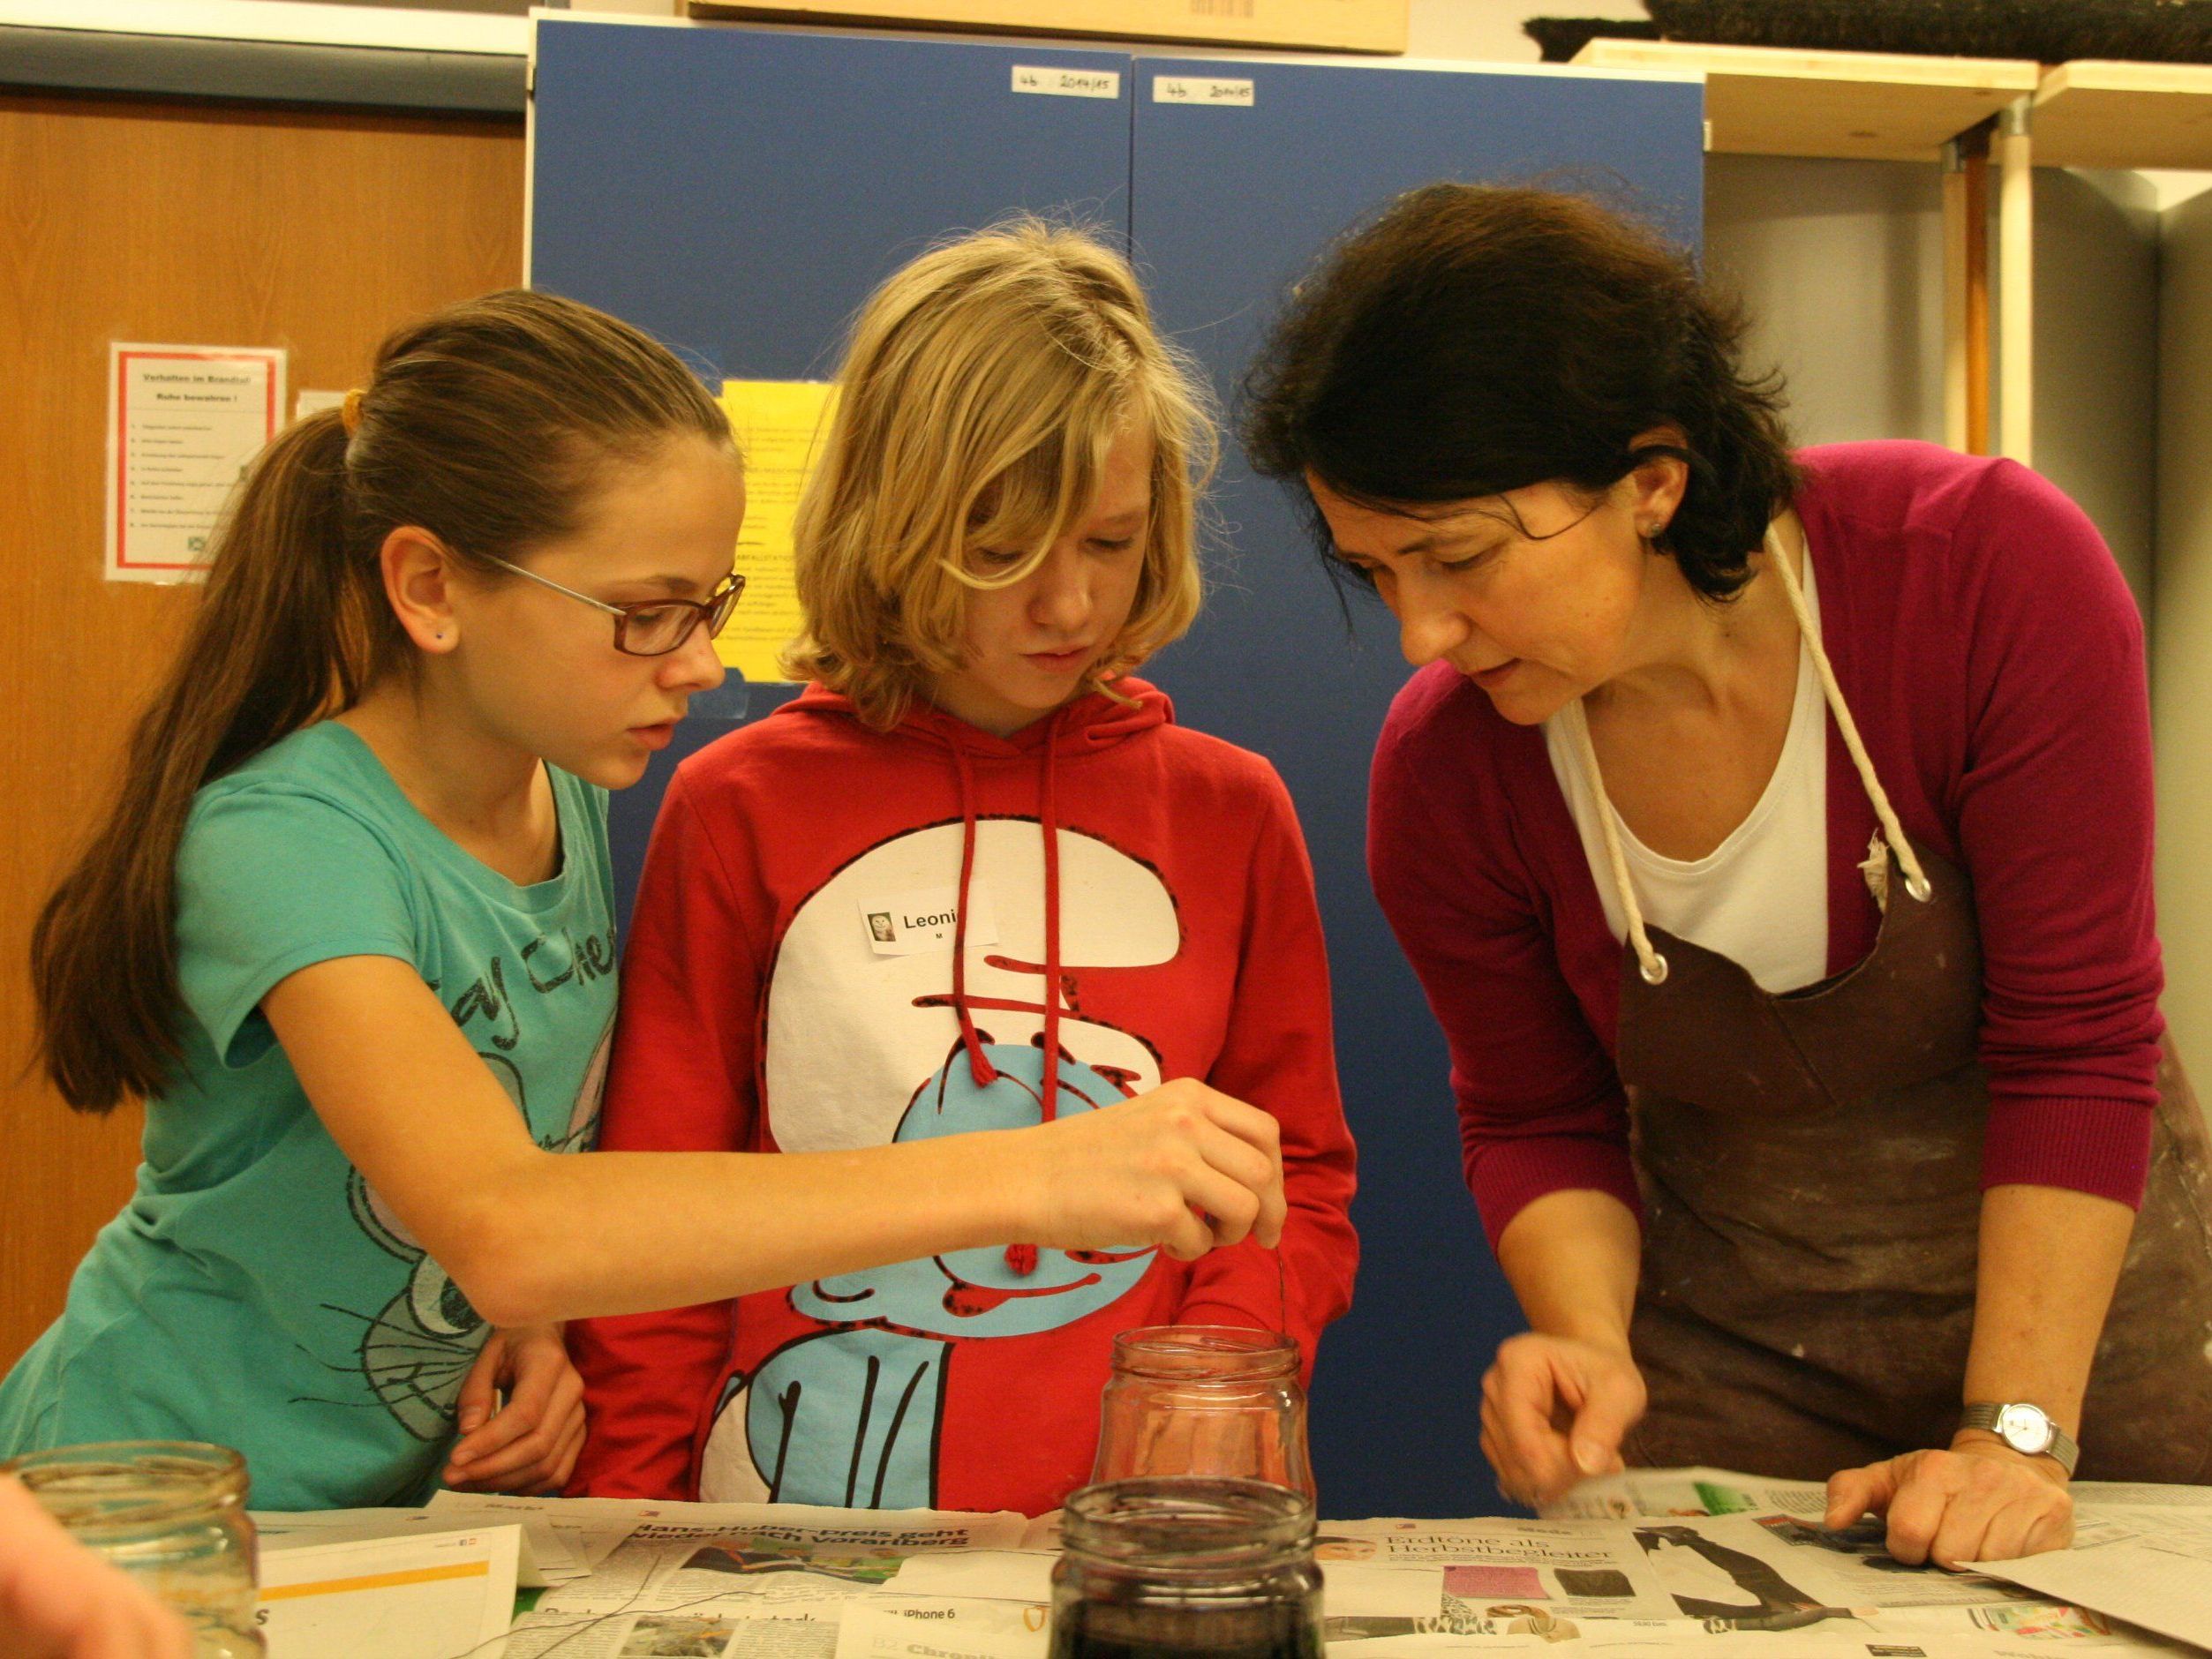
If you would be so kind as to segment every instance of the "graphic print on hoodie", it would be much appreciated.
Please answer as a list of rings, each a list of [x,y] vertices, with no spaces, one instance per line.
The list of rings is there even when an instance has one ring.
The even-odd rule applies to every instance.
[[[662,811],[629,943],[603,1145],[818,1152],[1029,1125],[1097,1108],[1184,1075],[1266,1106],[1282,1121],[1292,1215],[1279,1278],[1273,1255],[1248,1245],[1187,1267],[1146,1249],[1062,1253],[1019,1244],[922,1258],[699,1309],[572,1327],[594,1423],[578,1486],[592,1492],[854,1505],[1050,1508],[1087,1476],[1113,1335],[1139,1325],[1183,1320],[1289,1328],[1306,1347],[1347,1301],[1357,1248],[1344,1215],[1353,1175],[1329,1051],[1325,963],[1302,845],[1279,781],[1258,758],[1175,726],[1164,695],[1125,680],[1132,707],[1095,695],[1005,740],[924,708],[889,734],[869,731],[843,700],[818,691],[687,762]]]

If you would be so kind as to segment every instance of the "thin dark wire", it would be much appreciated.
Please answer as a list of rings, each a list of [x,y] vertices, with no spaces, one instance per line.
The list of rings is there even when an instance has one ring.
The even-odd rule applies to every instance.
[[[726,1588],[664,1608],[641,1609],[636,1603],[647,1593],[643,1584],[618,1608],[604,1614],[581,1617],[574,1628],[541,1651],[550,1653],[596,1626],[618,1618],[650,1612],[653,1616],[679,1612],[726,1598],[729,1593]],[[468,1659],[496,1643],[509,1640],[517,1633],[511,1620],[509,1630],[452,1655],[449,1659]],[[558,1629],[561,1626],[540,1626],[540,1630]]]

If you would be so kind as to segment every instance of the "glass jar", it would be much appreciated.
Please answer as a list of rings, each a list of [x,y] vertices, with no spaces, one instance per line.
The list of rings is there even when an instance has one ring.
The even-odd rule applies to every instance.
[[[256,1623],[256,1551],[254,1529],[245,1508],[248,1475],[241,1455],[225,1447],[197,1442],[132,1441],[81,1445],[29,1453],[0,1466],[0,1473],[14,1475],[75,1539],[136,1579],[159,1601],[177,1611],[193,1632],[195,1659],[244,1659],[267,1651]]]
[[[1063,1554],[1054,1568],[1050,1659],[1175,1659],[1186,1655],[1218,1659],[1319,1659],[1322,1653],[1320,1572],[1314,1557],[1314,1511],[1311,1499],[1278,1485],[1258,1481],[1168,1476],[1130,1479],[1084,1488],[1068,1499],[1061,1523]]]
[[[1192,1475],[1268,1481],[1313,1498],[1315,1490],[1307,1449],[1305,1401],[1298,1379],[1299,1352],[1287,1335],[1236,1327],[1190,1325],[1147,1327],[1116,1338],[1112,1370],[1102,1399],[1101,1436],[1092,1475],[1094,1484],[1142,1475]]]

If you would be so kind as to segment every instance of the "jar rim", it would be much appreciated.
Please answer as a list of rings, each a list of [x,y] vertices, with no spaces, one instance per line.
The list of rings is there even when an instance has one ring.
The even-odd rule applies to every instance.
[[[1238,1478],[1152,1475],[1089,1485],[1069,1496],[1064,1509],[1061,1538],[1067,1553],[1120,1566],[1158,1572],[1203,1573],[1253,1568],[1287,1557],[1311,1554],[1316,1530],[1314,1505],[1305,1495],[1268,1482]]]
[[[1287,1334],[1238,1326],[1180,1325],[1141,1327],[1119,1333],[1114,1340],[1114,1368],[1121,1373],[1173,1378],[1257,1378],[1296,1375],[1301,1355],[1296,1341]]]
[[[206,1442],[144,1440],[87,1443],[33,1451],[0,1463],[0,1474],[18,1477],[34,1498],[67,1528],[79,1532],[152,1526],[229,1508],[243,1508],[248,1487],[246,1465],[241,1454],[230,1448]]]

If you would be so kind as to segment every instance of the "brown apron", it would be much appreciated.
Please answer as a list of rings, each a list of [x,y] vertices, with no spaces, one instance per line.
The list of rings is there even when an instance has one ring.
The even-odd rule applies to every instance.
[[[1833,710],[1889,840],[1887,902],[1873,952],[1851,971],[1794,994],[1767,993],[1734,961],[1643,924],[1591,747],[1584,748],[1630,936],[1624,957],[1617,1059],[1632,1107],[1634,1150],[1645,1209],[1642,1276],[1630,1340],[1650,1391],[1650,1411],[1623,1449],[1632,1462],[1654,1467],[1705,1464],[1803,1480],[1950,1440],[1959,1418],[1974,1310],[1987,1085],[1976,1054],[1983,993],[1976,917],[1965,876],[1905,840],[1844,706],[1787,560],[1769,543]],[[2099,1346],[2083,1409],[2081,1478],[2212,1483],[2212,1160],[2205,1119],[2169,1041],[2162,1048],[2149,1182]]]

